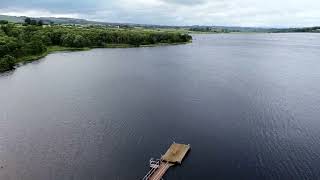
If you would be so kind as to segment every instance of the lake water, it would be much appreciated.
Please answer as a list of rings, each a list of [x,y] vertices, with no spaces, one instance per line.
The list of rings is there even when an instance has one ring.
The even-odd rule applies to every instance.
[[[148,162],[151,157],[160,157],[173,141],[191,144],[192,149],[182,166],[178,166],[169,170],[165,178],[169,180],[220,179],[320,179],[320,34],[219,34],[215,35],[194,35],[194,43],[185,45],[144,48],[118,49],[95,49],[90,51],[52,54],[39,61],[19,67],[13,72],[0,75],[0,166],[0,180],[128,180],[142,178],[148,170]]]

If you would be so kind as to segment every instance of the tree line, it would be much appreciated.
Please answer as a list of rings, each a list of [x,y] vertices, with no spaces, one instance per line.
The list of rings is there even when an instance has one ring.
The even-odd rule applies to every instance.
[[[174,32],[166,32],[150,30],[122,29],[114,29],[102,27],[87,27],[77,26],[43,25],[42,22],[33,20],[27,18],[24,24],[16,24],[5,22],[0,22],[0,71],[12,69],[17,61],[25,57],[42,54],[46,52],[48,47],[52,46],[56,46],[80,48],[89,47],[89,48],[102,47],[107,47],[111,44],[124,44],[130,46],[151,45],[161,43],[182,43],[190,41],[192,39],[191,35]]]
[[[320,27],[318,26],[314,27],[310,27],[298,28],[288,28],[278,29],[272,28],[274,29],[269,29],[269,32],[272,33],[320,33]]]
[[[40,26],[44,25],[44,22],[41,20],[38,21],[34,19],[32,19],[28,17],[27,17],[24,22],[25,22],[25,25],[36,25]]]
[[[189,28],[189,31],[202,32],[220,33],[224,33],[239,32],[239,30],[231,30],[223,28],[208,27],[206,26],[196,26]]]

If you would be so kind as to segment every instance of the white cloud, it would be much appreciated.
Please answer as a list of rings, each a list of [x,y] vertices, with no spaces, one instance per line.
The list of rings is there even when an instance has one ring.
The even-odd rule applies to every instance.
[[[81,16],[81,15],[74,13],[53,13],[49,11],[45,10],[30,10],[14,9],[16,10],[8,9],[0,9],[0,14],[4,15],[15,16],[20,16],[37,17],[58,17],[56,18],[63,17],[76,18],[80,18]]]
[[[146,23],[151,24],[182,25],[192,25],[196,24],[205,25],[222,25],[245,26],[309,26],[320,25],[320,0],[271,0],[267,1],[263,0],[167,0],[75,0],[55,0],[40,0],[35,3],[28,3],[24,0],[8,1],[10,0],[3,0],[0,10],[0,14],[36,16],[74,17],[87,18],[93,20],[116,22]]]

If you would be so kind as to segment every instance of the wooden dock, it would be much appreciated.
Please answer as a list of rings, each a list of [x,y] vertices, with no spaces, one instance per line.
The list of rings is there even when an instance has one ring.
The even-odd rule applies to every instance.
[[[161,162],[160,166],[157,169],[149,178],[148,180],[160,180],[164,175],[169,168],[175,164],[168,163],[162,162]]]
[[[190,144],[183,144],[173,143],[167,151],[161,158],[162,159],[153,160],[155,159],[150,159],[150,171],[144,176],[143,180],[161,180],[164,175],[169,168],[177,164],[181,164],[183,159],[186,155],[190,149]]]

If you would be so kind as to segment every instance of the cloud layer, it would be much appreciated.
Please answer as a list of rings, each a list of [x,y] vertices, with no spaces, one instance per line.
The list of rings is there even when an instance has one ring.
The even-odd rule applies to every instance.
[[[37,16],[71,17],[110,22],[122,22],[151,24],[174,25],[220,25],[243,26],[284,27],[311,26],[320,25],[320,0],[252,0],[193,0],[76,0],[39,0],[35,1],[19,0],[1,0],[0,14],[16,15]]]

